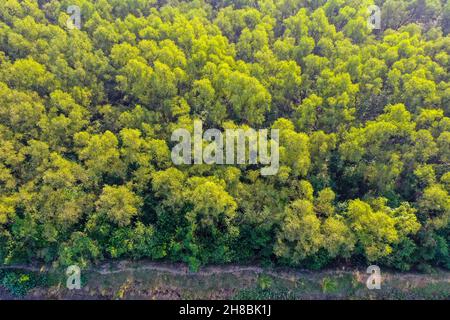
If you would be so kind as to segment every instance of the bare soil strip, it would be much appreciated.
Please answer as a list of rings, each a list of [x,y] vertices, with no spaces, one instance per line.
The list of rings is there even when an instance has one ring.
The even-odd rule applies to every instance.
[[[368,292],[365,283],[369,275],[363,270],[343,268],[339,269],[316,271],[288,268],[266,268],[258,266],[226,265],[205,266],[196,272],[191,272],[186,265],[180,263],[172,264],[159,262],[123,260],[107,262],[81,271],[87,277],[85,285],[80,291],[70,291],[65,288],[63,269],[55,269],[50,266],[28,265],[17,265],[1,266],[0,269],[26,272],[54,274],[59,273],[60,280],[46,288],[35,288],[23,298],[28,299],[190,299],[229,299],[246,290],[256,290],[256,299],[261,292],[259,278],[264,277],[271,277],[272,289],[277,288],[289,294],[294,293],[305,299],[351,299],[355,298],[386,299],[401,297],[409,298],[410,292],[414,292],[413,298],[422,298],[420,290],[424,290],[424,298],[450,299],[445,295],[450,289],[450,272],[442,270],[432,274],[402,273],[382,270],[382,279],[385,292]],[[0,286],[0,299],[9,299],[14,298]],[[392,297],[392,290],[396,291],[396,296]],[[438,295],[433,292],[439,290]]]

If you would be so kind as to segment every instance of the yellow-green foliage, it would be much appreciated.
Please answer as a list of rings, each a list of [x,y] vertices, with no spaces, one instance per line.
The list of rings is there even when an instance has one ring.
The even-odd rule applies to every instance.
[[[449,74],[450,52],[449,1],[375,1],[382,9],[382,30],[369,30],[367,23],[369,0],[289,1],[285,0],[237,1],[60,0],[1,0],[0,9],[0,263],[31,259],[84,266],[105,258],[146,258],[188,262],[193,269],[204,263],[245,262],[262,261],[317,268],[334,261],[367,261],[405,269],[419,265],[450,266],[450,175],[450,93]],[[193,130],[193,120],[201,119],[205,128],[280,129],[280,169],[276,176],[262,177],[255,165],[173,165],[170,156],[172,131],[178,128]],[[79,5],[82,25],[80,30],[67,28],[67,6]]]

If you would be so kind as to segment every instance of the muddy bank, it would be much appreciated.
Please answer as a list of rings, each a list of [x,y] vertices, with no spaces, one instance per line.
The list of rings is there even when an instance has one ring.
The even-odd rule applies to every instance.
[[[206,266],[195,272],[191,272],[186,265],[138,261],[140,262],[121,261],[102,264],[82,271],[81,279],[82,285],[80,290],[67,290],[66,285],[66,276],[63,270],[54,269],[49,266],[27,265],[17,265],[0,268],[4,274],[13,273],[16,278],[9,276],[7,286],[0,286],[0,299],[450,299],[450,272],[439,270],[433,274],[382,272],[381,290],[369,290],[365,284],[369,276],[364,270],[352,270],[348,269],[317,271],[294,269],[231,265],[221,266]],[[36,285],[24,290],[20,289],[21,281],[33,281],[34,277],[46,279],[42,281],[35,281]]]

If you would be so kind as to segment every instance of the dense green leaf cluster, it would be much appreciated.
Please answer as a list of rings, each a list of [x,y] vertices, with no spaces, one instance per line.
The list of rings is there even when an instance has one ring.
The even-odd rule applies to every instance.
[[[369,30],[367,22],[371,0],[207,0],[180,1],[130,0],[1,0],[0,9],[0,263],[36,260],[62,265],[77,264],[83,266],[108,258],[145,258],[187,262],[193,269],[205,263],[259,262],[318,268],[335,263],[376,263],[405,270],[415,267],[450,267],[450,81],[450,6],[447,0],[397,0],[375,1],[381,8],[381,30]],[[192,128],[194,119],[202,119],[208,128],[274,128],[280,130],[280,169],[277,175],[264,177],[254,165],[208,165],[176,166],[171,162],[171,132],[178,128]],[[81,10],[81,30],[67,28],[67,6],[78,5]]]

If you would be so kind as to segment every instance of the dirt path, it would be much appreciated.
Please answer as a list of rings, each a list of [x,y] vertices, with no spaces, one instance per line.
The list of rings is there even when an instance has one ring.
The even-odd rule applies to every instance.
[[[124,260],[122,261],[104,263],[84,271],[91,272],[98,273],[102,275],[108,275],[126,272],[153,271],[182,276],[197,276],[206,277],[223,274],[237,274],[246,272],[257,274],[263,274],[285,279],[290,279],[293,277],[311,277],[318,274],[325,275],[348,274],[365,274],[365,270],[350,270],[346,269],[313,271],[305,269],[269,268],[265,268],[257,266],[227,265],[206,266],[201,268],[196,272],[190,271],[187,265],[179,263],[169,264],[167,263],[142,261],[136,262]],[[391,272],[391,271],[381,273],[388,278],[393,277],[406,280],[425,281],[433,282],[438,281],[450,283],[450,272],[441,270],[436,274],[426,274],[407,272],[408,273]],[[13,269],[34,272],[42,272],[51,271],[53,267],[46,265],[39,266],[31,265],[22,265],[18,265],[0,266],[0,269]]]
[[[378,297],[367,291],[365,285],[368,275],[363,268],[359,270],[344,268],[317,271],[289,268],[266,268],[253,265],[220,265],[206,266],[195,272],[190,271],[187,265],[179,263],[169,263],[145,261],[125,261],[109,261],[82,271],[86,276],[86,283],[81,290],[70,291],[65,288],[66,277],[61,269],[55,269],[48,265],[18,265],[0,266],[0,270],[19,270],[31,272],[43,272],[56,275],[57,282],[47,287],[36,288],[26,295],[25,299],[152,299],[229,299],[245,289],[258,288],[260,274],[273,279],[273,288],[283,288],[284,292],[296,292],[301,299],[342,298],[350,297],[374,299]],[[434,274],[400,273],[381,269],[384,292],[379,295],[380,299],[391,298],[391,289],[401,297],[411,291],[414,296],[405,296],[414,298],[423,296],[441,299],[449,297],[450,272],[441,270]],[[337,291],[330,296],[324,289],[324,283],[332,284]],[[0,286],[0,299],[11,299],[11,295]],[[417,293],[417,288],[425,288],[425,294]],[[446,292],[434,294],[435,290]],[[427,290],[431,285],[436,287]]]

